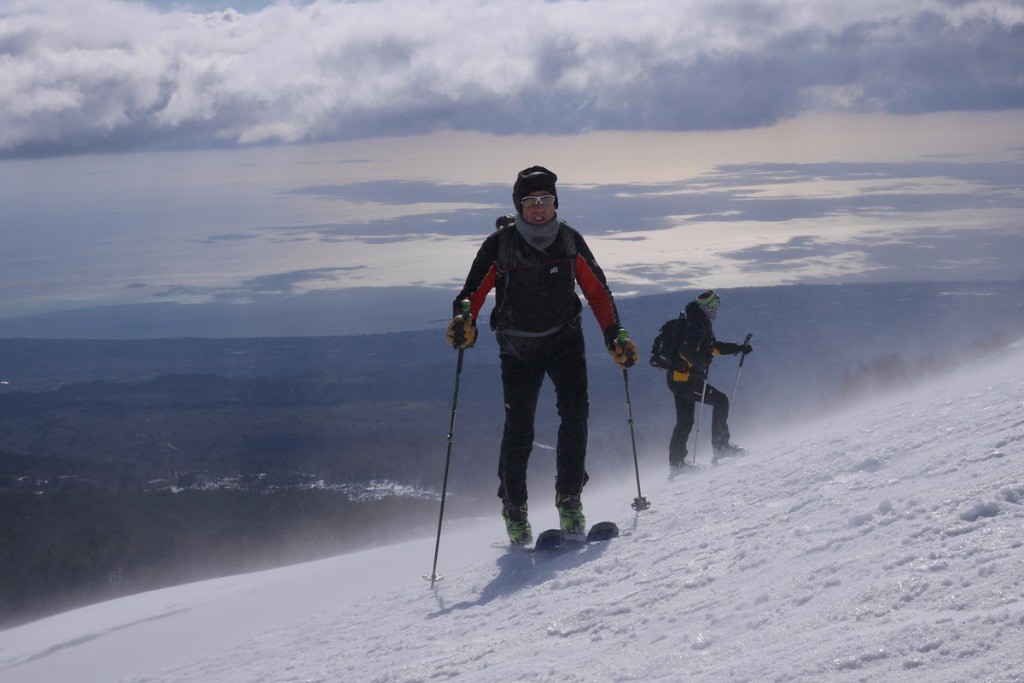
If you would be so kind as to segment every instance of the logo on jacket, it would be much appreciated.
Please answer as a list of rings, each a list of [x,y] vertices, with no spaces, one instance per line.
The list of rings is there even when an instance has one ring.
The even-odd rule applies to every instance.
[[[558,266],[555,266],[550,269],[549,274],[554,274],[558,272],[559,270]]]

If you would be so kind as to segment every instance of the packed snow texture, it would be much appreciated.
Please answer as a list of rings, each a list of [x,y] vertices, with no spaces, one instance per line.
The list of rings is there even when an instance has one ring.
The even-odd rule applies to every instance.
[[[432,568],[434,537],[282,569],[203,582],[110,601],[0,632],[1,681],[506,681],[675,681],[1024,681],[1024,348],[1018,347],[904,395],[879,396],[875,403],[751,446],[752,453],[710,467],[708,448],[697,451],[706,468],[669,480],[662,456],[641,459],[641,483],[652,508],[639,514],[631,510],[637,481],[593,482],[583,497],[589,520],[612,519],[622,528],[621,538],[559,554],[512,552],[492,545],[504,536],[499,514],[444,527],[438,570],[446,577],[433,588],[420,577]],[[531,515],[536,530],[557,523],[546,493],[531,498]]]

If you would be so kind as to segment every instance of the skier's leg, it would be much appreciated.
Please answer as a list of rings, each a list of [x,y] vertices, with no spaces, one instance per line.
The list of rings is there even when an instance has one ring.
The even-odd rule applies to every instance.
[[[730,432],[728,427],[729,405],[729,400],[727,395],[709,384],[706,389],[704,401],[706,405],[710,406],[713,410],[711,430],[712,447],[718,449],[730,442]]]
[[[585,468],[585,460],[588,441],[588,426],[589,408],[587,367],[582,333],[571,337],[560,348],[559,353],[547,362],[546,369],[555,389],[557,410],[560,418],[556,449],[557,474],[555,483],[556,493],[579,496],[588,478]]]
[[[669,444],[669,458],[670,466],[681,466],[687,455],[687,444],[694,421],[695,403],[692,396],[692,392],[687,389],[685,383],[673,382],[670,375],[668,385],[673,394],[676,414],[676,421]]]
[[[534,439],[534,420],[538,398],[544,375],[543,367],[522,362],[507,354],[501,354],[501,371],[505,411],[505,420],[500,451],[498,473],[500,481],[498,495],[506,505],[521,506],[527,502],[527,467]]]

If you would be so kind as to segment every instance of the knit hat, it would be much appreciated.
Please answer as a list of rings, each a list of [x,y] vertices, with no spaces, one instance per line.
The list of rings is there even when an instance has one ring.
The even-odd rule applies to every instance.
[[[558,204],[556,187],[557,175],[543,166],[533,166],[519,172],[513,190],[513,202],[517,212],[522,214],[522,199],[528,195],[537,191],[546,191],[555,197],[555,208],[558,209]]]
[[[696,301],[702,310],[710,319],[714,320],[717,314],[720,303],[720,297],[712,290],[708,290],[697,296]]]

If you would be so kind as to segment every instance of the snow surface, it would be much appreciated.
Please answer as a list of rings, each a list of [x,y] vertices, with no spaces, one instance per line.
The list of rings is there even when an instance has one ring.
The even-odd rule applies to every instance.
[[[641,460],[641,484],[653,507],[639,514],[629,509],[637,487],[633,478],[584,492],[589,520],[613,519],[624,533],[616,540],[557,555],[508,552],[490,545],[504,535],[499,515],[445,527],[438,570],[447,577],[433,588],[420,577],[431,569],[435,538],[274,570],[196,583],[115,600],[0,632],[0,680],[7,681],[473,681],[676,681],[1024,681],[1024,348],[1013,349],[908,394],[880,397],[879,402],[760,444],[750,455],[669,480],[666,462]],[[534,500],[531,512],[536,529],[555,524],[555,510]]]

